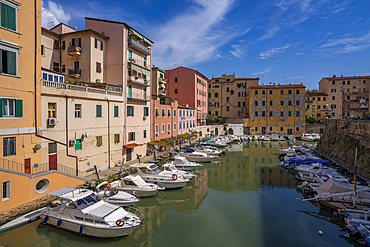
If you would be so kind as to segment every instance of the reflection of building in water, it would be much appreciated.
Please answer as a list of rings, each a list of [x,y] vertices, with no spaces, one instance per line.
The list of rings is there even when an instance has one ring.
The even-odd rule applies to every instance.
[[[244,143],[244,152],[228,154],[221,157],[221,164],[218,168],[208,171],[208,186],[211,188],[215,188],[227,192],[232,192],[235,190],[258,190],[258,187],[262,185],[266,185],[270,187],[283,187],[294,188],[296,183],[294,177],[285,172],[278,166],[277,153],[273,146],[279,144],[259,142],[261,143]]]

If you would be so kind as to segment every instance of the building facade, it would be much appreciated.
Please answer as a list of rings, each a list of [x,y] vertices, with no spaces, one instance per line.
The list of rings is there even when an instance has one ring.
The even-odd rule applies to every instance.
[[[322,78],[319,83],[319,90],[324,93],[328,94],[328,103],[332,118],[349,118],[358,117],[362,118],[364,114],[369,112],[369,86],[370,76],[337,77],[335,76],[327,78]]]
[[[214,78],[208,81],[208,114],[214,116],[220,116],[228,118],[249,118],[249,86],[257,86],[260,78],[236,78],[234,74],[230,75],[226,74],[222,74],[222,76]]]
[[[331,112],[328,107],[328,95],[324,93],[306,93],[306,117],[313,117],[318,121],[323,120],[330,116],[330,112]]]
[[[190,107],[187,105],[179,105],[178,108],[178,134],[190,133],[196,130],[195,128],[196,126],[197,118],[196,113],[197,115],[197,108]]]
[[[123,98],[123,103],[125,111],[123,115],[123,130],[124,136],[123,141],[124,145],[123,160],[128,161],[139,155],[146,155],[147,148],[145,144],[150,141],[151,134],[150,115],[150,96],[151,92],[150,88],[151,82],[151,47],[153,42],[143,35],[125,23],[98,19],[90,18],[85,18],[85,28],[92,29],[109,37],[106,47],[107,56],[105,65],[107,72],[106,79],[110,84],[122,86]]]
[[[253,134],[261,135],[266,134],[270,134],[299,135],[305,132],[305,86],[301,84],[287,85],[267,85],[253,86],[249,87],[249,95],[250,105],[249,114],[250,118],[244,123],[244,133],[248,135]]]
[[[183,67],[179,67],[171,70],[166,70],[165,77],[167,80],[167,95],[170,97],[177,98],[180,105],[188,105],[189,107],[196,108],[196,125],[206,125],[207,108],[208,78],[203,75],[199,72],[195,70]]]

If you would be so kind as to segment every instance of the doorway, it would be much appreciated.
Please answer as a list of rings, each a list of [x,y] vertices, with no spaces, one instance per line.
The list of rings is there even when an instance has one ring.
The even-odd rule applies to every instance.
[[[126,160],[128,161],[132,160],[132,148],[127,148],[127,156]]]
[[[288,135],[292,135],[292,129],[287,129],[287,133]]]
[[[261,127],[261,133],[262,135],[266,134],[266,127]]]
[[[25,173],[27,174],[31,174],[31,159],[29,158],[24,160],[25,169]]]
[[[54,155],[49,155],[49,170],[57,170],[57,154],[52,154]]]

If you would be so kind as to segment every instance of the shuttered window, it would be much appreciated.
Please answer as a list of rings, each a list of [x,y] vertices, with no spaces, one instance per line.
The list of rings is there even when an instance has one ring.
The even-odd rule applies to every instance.
[[[97,147],[102,146],[102,136],[97,136],[96,139],[96,145],[99,146]]]
[[[16,155],[16,141],[15,137],[10,137],[8,138],[3,138],[3,157],[11,156]]]
[[[102,106],[100,105],[96,105],[96,117],[102,117]]]
[[[128,134],[128,141],[135,141],[135,132],[131,132],[129,133]]]
[[[16,8],[3,3],[0,3],[1,5],[1,26],[8,29],[15,31],[17,31],[17,22],[16,18],[17,18]]]
[[[22,117],[23,115],[23,100],[11,99],[1,99],[0,97],[0,117]]]
[[[114,106],[114,117],[119,117],[119,107],[118,106]]]
[[[120,134],[114,134],[114,143],[117,144],[120,142]]]
[[[147,116],[145,117],[149,116],[149,108],[148,107],[144,107],[144,116]]]
[[[159,112],[158,108],[155,108],[155,117],[158,117],[159,116]]]
[[[2,73],[10,75],[17,75],[17,57],[15,52],[0,49],[0,74]]]
[[[134,116],[134,106],[127,106],[127,116]]]

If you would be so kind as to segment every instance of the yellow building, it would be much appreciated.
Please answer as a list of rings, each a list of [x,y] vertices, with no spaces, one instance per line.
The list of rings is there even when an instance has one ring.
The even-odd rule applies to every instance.
[[[248,90],[250,86],[257,86],[260,78],[236,78],[234,74],[230,75],[223,73],[221,77],[215,77],[208,81],[208,114],[214,116],[219,116],[229,118],[248,118],[249,101]]]
[[[329,117],[331,112],[328,108],[328,95],[324,93],[306,93],[306,107],[307,105],[306,117],[314,117],[317,121],[325,119],[328,114]]]
[[[299,135],[305,132],[305,86],[301,84],[287,85],[272,85],[250,86],[249,89],[249,119],[244,124],[244,133],[248,135],[253,134],[261,135],[266,134],[270,134]]]

